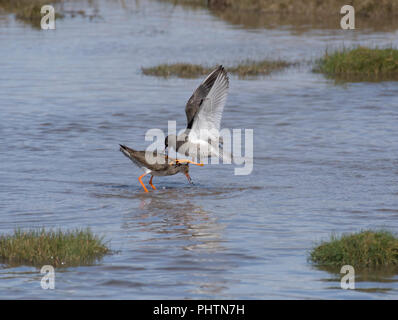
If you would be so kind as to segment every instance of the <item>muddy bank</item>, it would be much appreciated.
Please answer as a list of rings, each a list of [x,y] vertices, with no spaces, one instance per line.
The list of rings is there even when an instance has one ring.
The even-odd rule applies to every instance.
[[[323,1],[311,0],[241,0],[156,0],[184,6],[193,9],[200,7],[209,9],[212,14],[232,24],[239,25],[248,28],[276,28],[282,26],[291,26],[299,31],[305,31],[312,28],[340,29],[340,20],[343,15],[340,12],[341,7],[348,4],[354,6],[356,14],[356,29],[369,29],[383,31],[398,29],[398,2],[391,0],[366,0],[362,1],[356,0],[327,0]]]

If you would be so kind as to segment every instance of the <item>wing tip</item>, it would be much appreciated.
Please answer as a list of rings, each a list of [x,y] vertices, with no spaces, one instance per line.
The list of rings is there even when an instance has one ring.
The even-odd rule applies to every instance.
[[[215,69],[219,72],[218,73],[217,77],[224,77],[225,81],[226,79],[227,86],[229,89],[229,79],[228,74],[224,67],[222,66],[224,65],[219,65],[217,69]]]

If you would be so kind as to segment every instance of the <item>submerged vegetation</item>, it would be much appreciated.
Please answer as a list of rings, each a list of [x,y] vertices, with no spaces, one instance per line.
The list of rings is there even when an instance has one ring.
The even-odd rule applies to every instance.
[[[12,266],[25,265],[36,266],[40,267],[47,264],[56,267],[63,267],[85,265],[89,265],[94,263],[110,251],[104,243],[102,239],[93,234],[89,229],[68,231],[65,232],[60,230],[54,231],[48,231],[42,229],[38,230],[28,230],[30,231],[15,230],[14,234],[0,236],[0,263],[4,263]]]
[[[217,66],[209,67],[205,67],[200,65],[184,63],[176,63],[174,64],[161,64],[157,66],[145,68],[142,68],[142,72],[146,75],[158,76],[166,78],[172,76],[184,78],[193,78],[206,75],[212,71]],[[226,67],[227,71],[232,74],[234,74],[241,78],[243,78],[270,74],[271,72],[281,70],[294,64],[295,63],[288,62],[281,60],[263,60],[261,61],[245,60],[234,66]]]
[[[322,243],[312,250],[310,254],[310,261],[321,267],[333,267],[340,268],[344,265],[351,265],[357,270],[382,267],[398,267],[398,238],[388,231],[368,231],[370,230],[352,234],[345,234],[340,237],[332,236],[330,241]]]
[[[314,71],[323,73],[332,78],[351,81],[376,80],[398,80],[398,50],[392,48],[382,49],[376,48],[359,47],[351,49],[344,49],[330,53],[326,52],[324,56],[318,61]]]

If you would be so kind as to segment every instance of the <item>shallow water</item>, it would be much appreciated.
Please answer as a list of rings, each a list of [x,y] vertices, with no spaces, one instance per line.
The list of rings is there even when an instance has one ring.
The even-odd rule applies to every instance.
[[[146,149],[145,132],[151,128],[167,129],[167,120],[176,120],[180,129],[185,125],[184,104],[201,80],[163,79],[142,75],[139,68],[166,62],[187,62],[213,64],[231,64],[243,59],[282,58],[291,61],[308,61],[321,55],[325,49],[355,44],[397,45],[398,32],[355,32],[325,29],[296,33],[293,28],[245,29],[220,20],[204,9],[192,10],[154,1],[99,2],[90,6],[84,3],[70,4],[71,9],[97,10],[98,18],[90,19],[81,16],[57,20],[57,31],[39,31],[3,15],[0,21],[0,233],[10,233],[17,227],[27,228],[36,226],[70,228],[87,226],[107,240],[115,253],[106,257],[96,265],[56,270],[56,290],[41,290],[39,270],[31,267],[8,268],[3,265],[0,270],[0,298],[68,298],[141,299],[250,298],[265,299],[330,298],[389,299],[398,297],[398,275],[384,274],[357,279],[356,290],[340,290],[340,276],[313,267],[307,260],[309,250],[320,240],[328,239],[331,233],[353,232],[368,228],[386,228],[394,232],[398,231],[398,85],[394,82],[337,84],[321,75],[311,73],[311,65],[304,64],[263,78],[242,80],[231,75],[230,92],[223,119],[223,128],[254,128],[254,170],[250,176],[234,176],[233,166],[191,167],[191,174],[196,185],[190,186],[183,175],[153,179],[158,191],[144,194],[137,179],[140,172],[118,150],[119,142],[140,149]]]

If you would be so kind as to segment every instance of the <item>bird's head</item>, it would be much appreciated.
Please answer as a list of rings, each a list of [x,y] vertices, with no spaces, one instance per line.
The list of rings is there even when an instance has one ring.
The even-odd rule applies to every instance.
[[[177,136],[174,134],[169,134],[165,139],[164,146],[165,144],[165,151],[171,148],[174,148],[176,151],[177,140]]]

